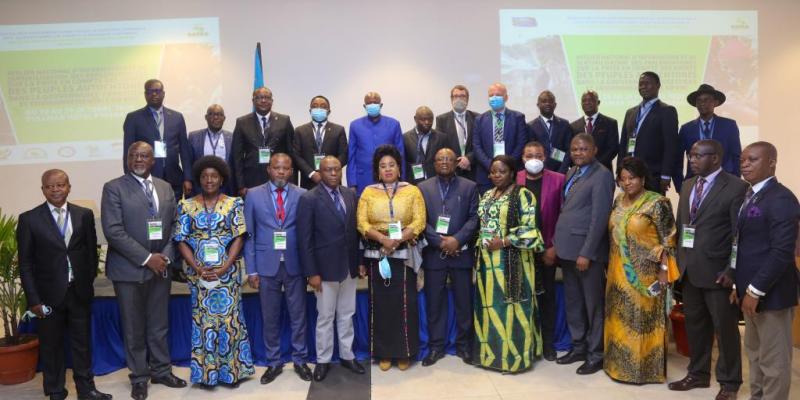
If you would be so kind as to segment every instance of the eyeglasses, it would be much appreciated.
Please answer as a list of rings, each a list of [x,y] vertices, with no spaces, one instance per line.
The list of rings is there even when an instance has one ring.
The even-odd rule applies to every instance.
[[[688,155],[688,159],[698,159],[715,154],[716,153],[691,153]]]
[[[261,95],[259,96],[255,96],[252,98],[256,101],[262,101],[266,100],[267,101],[271,101],[273,100],[271,96],[267,96]]]

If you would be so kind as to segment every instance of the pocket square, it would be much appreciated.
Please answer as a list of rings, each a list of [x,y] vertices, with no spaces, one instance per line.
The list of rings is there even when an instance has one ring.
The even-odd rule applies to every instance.
[[[747,213],[747,217],[750,218],[761,217],[762,213],[759,207],[756,206],[752,206],[748,209]]]

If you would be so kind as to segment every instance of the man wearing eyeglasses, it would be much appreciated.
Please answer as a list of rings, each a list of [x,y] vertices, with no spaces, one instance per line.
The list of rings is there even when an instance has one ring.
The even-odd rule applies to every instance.
[[[154,150],[155,162],[152,169],[152,175],[168,182],[179,199],[181,193],[188,195],[192,192],[192,184],[190,154],[191,150],[188,142],[186,126],[183,115],[179,112],[163,106],[165,92],[163,83],[157,79],[150,79],[144,83],[144,96],[147,103],[145,107],[127,114],[123,127],[124,134],[123,147],[126,151],[134,142],[141,141],[148,143]],[[123,153],[123,169],[125,174],[131,173],[127,165],[127,155]]]

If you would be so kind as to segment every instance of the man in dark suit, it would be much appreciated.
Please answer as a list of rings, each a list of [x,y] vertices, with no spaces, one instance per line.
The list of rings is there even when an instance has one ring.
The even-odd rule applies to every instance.
[[[562,270],[567,308],[567,320],[573,343],[572,351],[556,360],[560,364],[568,364],[580,361],[585,361],[577,370],[577,374],[592,374],[603,368],[603,344],[605,272],[609,252],[608,233],[607,229],[615,185],[612,174],[594,158],[597,152],[592,136],[582,132],[573,138],[570,149],[570,155],[574,166],[566,176],[564,200],[553,240]]]
[[[684,391],[699,387],[709,387],[712,347],[715,336],[719,347],[719,356],[716,366],[716,378],[721,387],[716,400],[734,399],[742,382],[740,337],[738,327],[739,312],[737,308],[729,302],[729,291],[732,284],[732,271],[728,270],[734,227],[748,184],[722,170],[723,150],[719,142],[712,140],[702,140],[695,143],[689,153],[689,161],[694,177],[686,181],[681,189],[677,217],[679,244],[677,255],[681,274],[684,309],[690,352],[690,360],[687,377],[669,384],[669,390]]]
[[[331,111],[329,100],[321,95],[317,95],[311,100],[309,112],[313,121],[295,128],[293,147],[294,159],[300,172],[301,188],[310,189],[320,183],[322,177],[319,171],[321,160],[326,156],[336,157],[340,162],[341,166],[345,166],[348,161],[348,149],[347,139],[344,127],[328,120]]]
[[[429,244],[423,250],[423,266],[425,273],[425,283],[424,288],[426,297],[429,341],[429,351],[422,363],[423,367],[433,365],[444,356],[448,317],[447,309],[448,299],[446,284],[449,278],[452,290],[456,324],[456,354],[466,363],[471,363],[472,357],[471,353],[473,325],[472,300],[472,269],[474,265],[474,240],[479,224],[477,215],[478,197],[475,183],[465,178],[456,176],[457,154],[452,149],[444,148],[437,151],[435,155],[435,176],[428,179],[418,185],[425,201],[427,221],[424,234]]]
[[[696,107],[699,113],[699,117],[681,126],[679,133],[679,141],[680,145],[676,167],[677,169],[673,178],[677,188],[681,188],[681,182],[694,176],[687,159],[686,177],[683,176],[683,154],[688,155],[694,143],[699,140],[712,139],[721,143],[724,153],[724,158],[721,165],[723,170],[736,176],[740,176],[739,163],[741,152],[741,146],[739,130],[735,120],[719,116],[714,113],[715,108],[723,104],[727,97],[721,92],[706,84],[701,84],[698,90],[689,94],[687,100],[691,105]]]
[[[598,149],[597,160],[613,173],[612,162],[617,155],[619,148],[619,134],[618,125],[616,120],[598,112],[598,107],[600,103],[598,94],[594,91],[589,90],[584,93],[581,98],[581,106],[585,115],[571,123],[572,128],[575,133],[585,132],[592,135],[595,140]]]
[[[212,104],[207,110],[205,117],[207,124],[207,128],[190,132],[188,138],[190,146],[191,152],[189,163],[186,167],[189,171],[196,161],[206,155],[214,155],[224,160],[230,168],[232,164],[231,155],[232,133],[223,129],[225,118],[224,109],[219,104]],[[228,181],[223,183],[222,192],[230,196],[234,196],[238,195],[235,183],[233,179],[228,179]],[[199,182],[193,182],[193,195],[200,194]]]
[[[124,135],[123,146],[126,152],[134,142],[141,141],[148,143],[154,149],[155,161],[152,170],[153,175],[168,182],[175,193],[190,195],[192,191],[192,185],[190,153],[185,122],[182,113],[162,106],[165,95],[163,83],[156,79],[150,79],[144,83],[144,93],[147,104],[145,107],[127,114],[123,126]],[[127,161],[127,152],[123,156],[123,169],[125,174],[130,173]]]
[[[540,93],[537,99],[537,106],[540,112],[540,116],[528,122],[529,140],[537,141],[545,146],[547,157],[545,164],[545,168],[549,170],[562,173],[566,172],[570,164],[568,154],[571,140],[573,136],[573,132],[572,128],[567,120],[553,114],[557,105],[555,95],[547,89]]]
[[[433,123],[433,112],[426,106],[421,106],[416,109],[414,117],[415,128],[404,133],[404,140],[407,180],[414,184],[418,184],[424,180],[436,175],[434,163],[435,156],[440,149],[449,148],[459,156],[461,154],[457,136],[432,129]]]
[[[652,175],[651,185],[645,189],[665,194],[668,190],[674,169],[679,146],[677,134],[678,130],[678,120],[676,108],[657,99],[660,88],[660,78],[656,73],[648,71],[641,74],[639,81],[639,93],[642,98],[642,103],[627,110],[622,128],[616,167],[620,167],[622,159],[626,156],[636,156],[644,161]]]
[[[280,346],[281,318],[281,301],[285,298],[291,323],[291,340],[294,371],[304,381],[312,380],[312,372],[306,364],[307,355],[306,338],[306,283],[300,263],[296,223],[298,214],[298,203],[301,195],[307,191],[288,182],[294,175],[291,158],[285,153],[275,153],[268,167],[270,181],[251,189],[245,199],[244,212],[249,234],[244,246],[244,258],[250,286],[259,290],[263,323],[263,338],[266,350],[267,368],[259,381],[264,385],[275,380],[283,371]]]
[[[356,306],[356,291],[360,260],[359,237],[356,225],[356,209],[357,203],[354,190],[341,186],[342,174],[342,165],[336,157],[328,155],[320,163],[321,184],[303,194],[300,198],[298,208],[304,211],[298,214],[297,225],[298,243],[301,266],[310,286],[314,288],[317,299],[316,351],[317,361],[313,374],[315,382],[324,380],[330,367],[336,332],[338,336],[340,362],[342,366],[358,374],[365,374],[365,369],[357,361],[352,350],[354,335],[353,317]],[[334,318],[337,322],[334,331]]]
[[[152,147],[144,142],[134,142],[128,150],[128,173],[105,184],[102,193],[102,226],[108,245],[106,264],[106,275],[112,281],[120,309],[127,364],[130,371],[129,377],[132,385],[131,397],[136,400],[147,399],[148,380],[174,388],[186,387],[186,382],[172,374],[168,341],[168,310],[171,282],[169,265],[174,256],[174,250],[171,238],[176,210],[176,204],[173,191],[168,183],[154,176],[150,172],[156,162]]]
[[[792,375],[792,326],[793,308],[798,304],[798,274],[795,266],[794,253],[800,217],[800,207],[794,194],[774,178],[778,153],[772,144],[765,142],[756,142],[746,147],[742,153],[740,166],[743,178],[752,186],[745,195],[744,203],[739,212],[735,237],[736,257],[731,260],[731,267],[735,268],[734,277],[736,288],[730,297],[741,305],[746,324],[744,346],[749,360],[751,397],[757,399],[788,399]]]
[[[502,154],[508,155],[517,161],[521,158],[523,146],[528,140],[528,133],[524,114],[520,112],[506,108],[508,97],[507,88],[501,83],[493,83],[488,90],[489,104],[491,109],[483,113],[476,121],[475,133],[473,137],[473,150],[475,161],[474,169],[479,192],[483,193],[492,187],[488,177],[491,160],[496,156]]]
[[[289,116],[272,111],[273,97],[271,90],[264,86],[253,91],[252,102],[255,111],[237,118],[233,134],[231,156],[237,190],[240,196],[245,196],[248,189],[263,184],[268,181],[265,171],[272,155],[278,153],[291,154],[293,147],[293,139],[294,129],[290,120]]]
[[[458,138],[461,155],[458,159],[457,174],[471,180],[475,180],[473,166],[475,162],[473,151],[473,134],[475,130],[475,121],[480,114],[467,109],[469,98],[469,90],[463,85],[456,85],[451,89],[450,98],[453,110],[449,112],[441,114],[436,117],[435,128],[436,130],[454,135]]]
[[[79,399],[108,400],[113,396],[97,391],[93,380],[91,346],[91,303],[94,296],[93,285],[98,266],[97,243],[93,211],[67,202],[71,186],[67,175],[63,170],[51,169],[42,174],[42,192],[47,201],[29,211],[20,214],[17,227],[17,239],[20,276],[29,308],[39,319],[39,348],[45,394],[52,400],[66,399],[64,355],[64,333],[69,331],[73,366],[73,376]]]

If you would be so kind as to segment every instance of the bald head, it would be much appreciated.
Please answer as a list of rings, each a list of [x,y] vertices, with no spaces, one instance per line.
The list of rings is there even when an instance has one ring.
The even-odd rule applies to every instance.
[[[490,85],[488,91],[488,95],[489,97],[496,96],[500,96],[507,100],[508,95],[506,86],[501,83],[497,82]]]
[[[457,160],[457,156],[455,152],[449,148],[442,148],[436,152],[434,160],[434,166],[437,176],[448,178],[455,175]]]
[[[774,145],[768,142],[759,141],[748,145],[742,152],[740,159],[740,165],[742,176],[746,181],[752,185],[756,184],[770,177],[775,175],[777,160],[777,151]]]
[[[426,106],[421,106],[416,109],[416,112],[414,118],[417,130],[421,133],[426,134],[431,130],[433,123],[433,118],[434,118],[432,110]]]
[[[213,132],[217,132],[222,129],[225,119],[224,109],[221,105],[217,104],[211,104],[207,109],[205,117],[207,124],[208,128]]]

